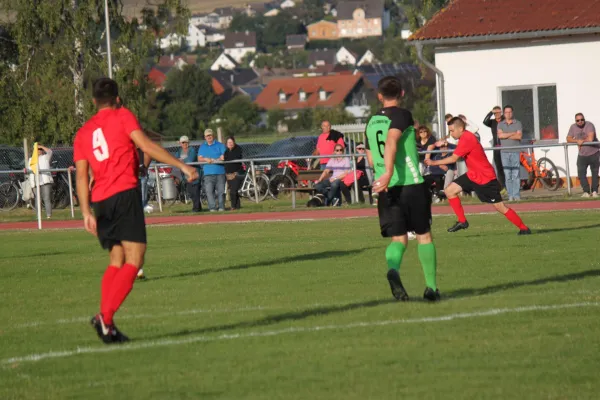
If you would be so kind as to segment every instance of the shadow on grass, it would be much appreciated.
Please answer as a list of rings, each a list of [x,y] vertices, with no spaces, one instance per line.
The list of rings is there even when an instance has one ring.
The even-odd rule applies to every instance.
[[[499,284],[481,288],[468,288],[456,290],[457,291],[447,292],[445,297],[452,298],[467,297],[484,295],[493,293],[522,287],[542,285],[547,283],[558,282],[567,282],[592,277],[600,277],[600,270],[595,269],[581,272],[549,277],[528,281],[522,281]]]
[[[591,224],[593,225],[576,226],[572,226],[556,228],[542,229],[532,229],[532,235],[551,233],[572,231],[576,231],[589,229],[593,229],[600,228],[600,224]],[[484,236],[501,235],[503,236],[507,234],[504,232],[497,233],[491,232],[487,232]],[[465,238],[471,238],[483,236],[479,234],[473,234],[471,235],[464,235]]]
[[[331,250],[315,253],[309,253],[275,259],[256,262],[255,263],[243,264],[219,268],[209,269],[204,269],[196,271],[188,272],[172,275],[159,276],[146,279],[146,281],[153,281],[163,279],[169,279],[187,277],[200,276],[215,273],[234,271],[258,267],[265,267],[280,264],[302,261],[312,261],[358,254],[375,247],[368,247],[368,248],[345,250]]]
[[[53,256],[69,254],[75,254],[75,252],[69,251],[63,251],[65,252],[57,251],[53,251],[51,252],[34,253],[26,254],[19,254],[8,256],[4,256],[0,257],[0,260],[21,259],[26,258]]]
[[[169,338],[218,332],[249,328],[263,327],[287,321],[299,321],[314,316],[325,316],[330,314],[339,313],[364,308],[369,308],[397,302],[396,299],[386,299],[376,300],[354,303],[343,305],[325,306],[294,312],[290,312],[268,316],[254,321],[246,321],[223,325],[194,329],[188,329],[162,335],[139,339],[141,340]]]

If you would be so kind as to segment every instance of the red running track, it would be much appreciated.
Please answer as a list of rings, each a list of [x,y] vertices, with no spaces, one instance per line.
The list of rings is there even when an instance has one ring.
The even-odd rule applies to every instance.
[[[147,225],[172,225],[195,224],[226,223],[236,223],[256,221],[277,221],[330,219],[368,217],[376,217],[378,211],[374,208],[353,209],[337,208],[303,209],[294,211],[278,212],[238,213],[204,213],[200,215],[165,216],[150,217],[146,218]],[[593,209],[600,208],[600,201],[549,202],[509,204],[516,212],[528,212],[572,210],[579,209]],[[49,221],[42,221],[43,229],[69,229],[78,228],[83,229],[83,224],[81,220],[71,220]],[[0,223],[0,230],[16,230],[37,229],[37,221],[30,222],[20,222]],[[478,214],[495,212],[491,205],[482,204],[464,205],[466,214]],[[433,206],[433,215],[451,215],[454,211],[448,206]]]

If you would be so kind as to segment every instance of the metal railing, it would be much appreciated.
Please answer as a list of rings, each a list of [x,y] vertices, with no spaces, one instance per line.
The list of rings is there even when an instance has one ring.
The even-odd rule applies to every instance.
[[[285,160],[293,161],[332,158],[332,155],[322,156],[317,156],[310,154],[286,157],[284,156],[253,158],[247,158],[230,161],[223,161],[216,163],[223,165],[233,163],[244,163],[249,165],[252,176],[256,202],[259,203],[258,188],[256,178],[256,165],[261,163],[278,162]],[[563,148],[566,175],[567,193],[571,195],[572,191],[569,156],[568,151],[569,147],[578,145],[575,143],[547,143],[543,144],[532,144],[513,146],[485,147],[483,151],[524,150],[531,150],[545,148]],[[39,170],[38,173],[66,173],[67,177],[68,194],[71,217],[75,218],[73,198],[75,194],[72,175],[75,170],[74,166],[69,168],[55,168],[44,170]],[[347,153],[337,156],[351,159],[351,165],[354,182],[357,182],[356,158],[367,155],[356,153],[355,148],[359,133],[354,137],[348,138]],[[151,167],[155,173],[157,199],[160,211],[163,212],[162,189],[159,168],[172,166],[167,164],[155,163]],[[0,181],[7,181],[2,178],[6,175],[22,175],[26,177],[32,173],[30,169],[11,169],[7,170],[0,170]],[[41,230],[41,200],[39,192],[39,186],[36,186],[37,194],[36,198],[38,218],[38,226]],[[454,149],[423,151],[418,154],[454,153]],[[202,166],[208,164],[200,162],[187,163],[193,166]],[[354,196],[358,199],[358,185],[354,184]],[[599,142],[589,142],[582,145],[599,146]],[[372,166],[366,167],[372,170]]]

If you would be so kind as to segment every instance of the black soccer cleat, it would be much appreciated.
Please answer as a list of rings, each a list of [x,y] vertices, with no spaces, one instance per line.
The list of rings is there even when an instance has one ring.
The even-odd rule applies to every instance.
[[[529,228],[525,228],[527,229],[521,230],[517,233],[519,234],[517,235],[531,235],[532,233],[530,229]]]
[[[435,302],[440,301],[441,298],[439,290],[433,291],[433,289],[426,287],[425,291],[424,292],[423,298],[431,302]]]
[[[116,325],[113,325],[113,343],[124,343],[129,341],[130,339],[117,328]]]
[[[408,301],[409,297],[405,289],[402,284],[398,271],[393,269],[389,269],[387,274],[387,278],[394,298],[400,301]]]
[[[448,228],[448,230],[447,231],[451,233],[454,232],[464,229],[466,229],[470,226],[469,225],[468,221],[462,222],[462,223],[457,221],[452,227]]]
[[[91,323],[97,334],[100,339],[106,344],[123,343],[129,341],[129,338],[121,332],[113,325],[108,325],[104,323],[102,314],[98,314],[91,319]]]

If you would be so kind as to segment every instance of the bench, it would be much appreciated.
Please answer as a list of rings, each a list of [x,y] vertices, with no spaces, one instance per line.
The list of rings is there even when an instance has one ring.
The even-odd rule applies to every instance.
[[[302,170],[298,172],[297,181],[299,185],[301,185],[301,181],[308,181],[308,186],[303,186],[298,186],[293,188],[285,188],[279,189],[282,191],[291,192],[292,196],[292,207],[296,209],[296,193],[308,193],[312,197],[316,191],[314,187],[314,181],[319,179],[323,171],[319,170]]]

